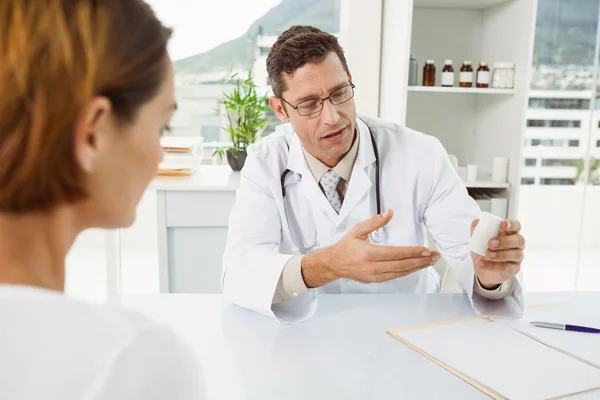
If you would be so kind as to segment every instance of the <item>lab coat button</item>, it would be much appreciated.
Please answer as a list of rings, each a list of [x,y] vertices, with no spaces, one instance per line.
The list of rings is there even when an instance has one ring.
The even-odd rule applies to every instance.
[[[293,297],[297,297],[298,296],[298,292],[294,291],[293,290],[292,295]]]
[[[347,229],[346,228],[345,224],[341,224],[337,227],[337,231],[338,233],[343,232]]]

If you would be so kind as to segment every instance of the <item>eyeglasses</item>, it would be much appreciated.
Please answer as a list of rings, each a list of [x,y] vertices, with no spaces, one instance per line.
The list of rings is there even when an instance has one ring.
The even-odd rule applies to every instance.
[[[346,102],[353,98],[355,85],[350,80],[348,85],[344,86],[331,92],[329,96],[325,98],[315,98],[304,101],[295,106],[290,103],[281,97],[279,98],[294,109],[302,116],[307,116],[318,113],[323,109],[325,100],[329,100],[334,105],[338,105]]]

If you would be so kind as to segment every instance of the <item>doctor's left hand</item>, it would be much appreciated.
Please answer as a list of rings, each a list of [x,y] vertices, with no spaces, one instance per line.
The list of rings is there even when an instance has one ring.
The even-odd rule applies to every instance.
[[[510,279],[520,271],[522,261],[524,257],[525,239],[520,233],[521,225],[519,221],[511,220],[504,220],[501,225],[501,233],[496,237],[490,239],[485,257],[472,252],[471,253],[474,265],[475,274],[479,280],[480,284],[486,289],[493,290],[506,281]],[[471,235],[478,222],[480,220],[474,220],[471,226]]]

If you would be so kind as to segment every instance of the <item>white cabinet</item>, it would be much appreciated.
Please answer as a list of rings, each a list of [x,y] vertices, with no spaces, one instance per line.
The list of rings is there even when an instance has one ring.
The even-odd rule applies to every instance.
[[[160,291],[164,293],[220,293],[221,260],[226,245],[228,221],[229,215],[235,201],[236,191],[239,186],[239,173],[233,172],[229,166],[201,166],[192,177],[182,177],[156,178],[151,187],[157,191],[158,242],[159,260],[159,281]]]
[[[379,103],[379,116],[439,138],[450,154],[457,155],[460,165],[477,164],[483,180],[491,174],[493,157],[509,157],[508,188],[501,189],[501,194],[509,200],[509,216],[515,217],[517,193],[520,183],[521,155],[524,139],[525,117],[537,4],[536,0],[420,0],[409,1],[383,0],[380,92]],[[515,89],[483,89],[458,87],[459,70],[464,60],[472,60],[475,75],[479,61],[487,61],[493,73],[493,63],[506,61],[515,63]],[[425,60],[434,59],[436,67],[436,87],[408,86],[408,74],[410,54],[414,54],[419,64],[418,84],[422,84],[422,71]],[[455,72],[455,88],[441,88],[441,71],[446,59],[452,59]]]

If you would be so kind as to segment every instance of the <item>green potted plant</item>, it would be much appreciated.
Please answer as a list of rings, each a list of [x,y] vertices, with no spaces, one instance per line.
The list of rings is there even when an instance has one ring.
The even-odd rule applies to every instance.
[[[222,160],[226,153],[229,164],[234,171],[240,171],[244,165],[247,154],[246,150],[247,146],[255,142],[260,136],[269,123],[269,117],[265,114],[269,110],[268,99],[268,93],[263,96],[259,96],[256,90],[257,86],[254,83],[251,70],[246,79],[241,79],[237,73],[232,75],[230,79],[235,85],[233,89],[230,93],[223,93],[224,99],[218,103],[223,106],[228,123],[225,129],[230,135],[232,142],[232,146],[224,148],[219,148],[214,151],[213,156],[218,155]],[[216,111],[220,115],[221,110]]]

